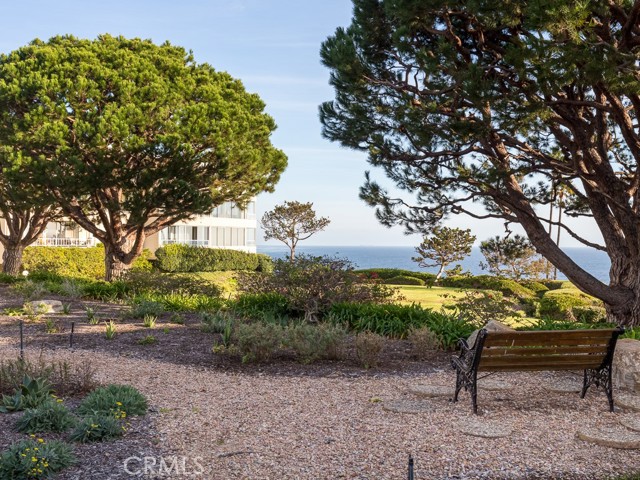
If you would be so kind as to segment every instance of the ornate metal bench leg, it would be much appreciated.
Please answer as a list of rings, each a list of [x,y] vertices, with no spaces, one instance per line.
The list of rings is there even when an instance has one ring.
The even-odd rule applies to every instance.
[[[590,384],[589,384],[587,371],[586,369],[584,370],[583,385],[580,396],[581,399],[584,399],[585,396],[588,388]]]
[[[470,387],[472,399],[473,411],[474,414],[477,414],[477,377],[475,373],[475,371],[471,379],[471,383]]]
[[[605,385],[604,385],[608,400],[609,404],[610,412],[614,412],[614,406],[612,390],[612,370],[611,366],[609,366],[605,375]]]
[[[454,403],[458,401],[458,396],[460,391],[462,387],[462,382],[461,373],[460,371],[456,369],[456,385],[453,400]]]

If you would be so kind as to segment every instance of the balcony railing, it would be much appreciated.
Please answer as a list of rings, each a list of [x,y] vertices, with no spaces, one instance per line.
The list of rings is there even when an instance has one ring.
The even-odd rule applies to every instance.
[[[196,246],[207,247],[209,246],[209,240],[194,240],[186,239],[182,240],[168,239],[162,239],[161,242],[163,245],[174,244],[184,244],[192,246]]]
[[[61,237],[40,237],[33,246],[43,246],[66,247],[91,247],[96,245],[96,240],[92,238],[88,239],[69,238]]]

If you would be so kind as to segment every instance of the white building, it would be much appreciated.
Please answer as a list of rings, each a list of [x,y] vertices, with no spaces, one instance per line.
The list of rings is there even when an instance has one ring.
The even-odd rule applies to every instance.
[[[211,248],[228,248],[252,253],[256,253],[257,224],[255,201],[250,201],[245,210],[241,209],[231,202],[227,202],[217,207],[208,215],[197,216],[190,220],[181,221],[170,227],[164,229],[146,239],[144,246],[153,252],[158,248],[164,245],[178,243]],[[87,247],[91,247],[99,243],[91,234],[73,222],[50,222],[42,235],[32,246]],[[6,228],[3,220],[0,220],[0,227]],[[0,244],[0,259],[4,249]]]

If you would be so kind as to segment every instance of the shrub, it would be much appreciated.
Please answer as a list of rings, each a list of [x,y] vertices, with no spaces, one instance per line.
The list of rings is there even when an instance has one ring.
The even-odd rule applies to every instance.
[[[606,322],[607,317],[605,308],[597,306],[572,306],[572,312],[577,321],[588,324],[601,323]]]
[[[143,326],[146,328],[155,328],[156,323],[158,317],[154,315],[150,314],[146,314],[143,319]]]
[[[440,348],[440,340],[438,336],[427,327],[422,327],[420,328],[412,328],[409,333],[408,339],[411,344],[414,355],[420,360],[425,360],[427,357],[427,352]]]
[[[427,326],[439,339],[442,348],[447,349],[452,349],[456,348],[459,339],[469,337],[475,329],[475,325],[462,318],[434,312]]]
[[[408,285],[423,286],[425,285],[425,281],[416,277],[403,275],[400,275],[384,280],[384,284],[401,285]]]
[[[104,249],[102,245],[92,247],[29,247],[24,250],[22,261],[24,268],[33,274],[43,272],[56,274],[65,277],[95,279],[103,278],[105,274]],[[148,259],[150,255],[150,251],[146,250],[134,263],[132,269],[151,270],[151,264]]]
[[[222,271],[268,271],[268,256],[228,249],[218,249],[198,247],[180,244],[170,244],[156,250],[155,254],[157,258],[157,267],[166,272],[199,272]]]
[[[540,302],[540,312],[542,316],[546,315],[555,318],[564,318],[571,315],[572,308],[577,307],[585,307],[589,306],[593,303],[594,299],[576,289],[563,288],[556,290],[551,290],[545,293]]]
[[[238,275],[239,291],[246,293],[262,293],[275,292],[285,297],[293,313],[304,316],[307,321],[314,322],[323,317],[329,310],[333,304],[346,301],[383,303],[389,302],[396,293],[394,289],[372,282],[363,282],[362,278],[354,273],[351,262],[341,259],[301,255],[292,262],[285,260],[277,260],[274,265],[274,272],[270,275],[262,274]]]
[[[379,360],[379,356],[384,346],[384,337],[372,332],[363,332],[356,335],[355,344],[356,356],[363,367],[367,369],[377,366]]]
[[[113,416],[109,415],[91,415],[83,418],[69,435],[69,440],[81,443],[97,442],[122,436],[124,430],[120,421]]]
[[[28,439],[13,444],[0,455],[0,479],[25,479],[38,480],[50,478],[56,473],[74,464],[75,460],[70,446],[60,441],[45,441],[41,439]]]
[[[62,401],[55,401],[52,399],[35,408],[30,409],[26,409],[23,415],[18,421],[16,425],[17,431],[25,433],[52,432],[61,432],[65,431],[74,425],[74,418]]]
[[[391,268],[373,268],[367,269],[356,270],[353,272],[369,280],[387,280],[394,277],[403,276],[415,278],[422,280],[425,284],[429,284],[435,282],[436,275],[430,273]]]
[[[336,359],[341,358],[343,345],[347,331],[338,326],[327,324],[314,325],[303,323],[298,324],[289,326],[286,331],[286,345],[295,351],[301,363],[310,364],[320,359],[327,358]]]
[[[44,282],[36,281],[30,279],[24,280],[26,281],[15,283],[12,287],[12,289],[26,300],[34,300],[42,298],[46,294],[48,293],[48,289],[46,287]]]
[[[24,278],[22,277],[10,275],[3,272],[0,272],[0,283],[5,284],[12,284],[20,282],[24,280]]]
[[[562,280],[542,280],[539,282],[546,286],[549,290],[556,290],[562,288],[563,286],[566,282]]]
[[[109,415],[116,418],[123,418],[127,416],[146,414],[148,407],[147,399],[134,387],[126,385],[111,384],[97,389],[90,393],[80,404],[77,410],[80,415]]]
[[[152,345],[157,343],[157,339],[152,335],[146,335],[146,336],[139,339],[138,339],[136,343],[140,345]]]
[[[498,291],[507,296],[519,298],[529,298],[535,296],[535,292],[510,279],[505,279],[489,275],[479,275],[477,276],[462,276],[446,277],[440,281],[442,286],[467,289],[485,289]]]
[[[2,396],[2,405],[0,405],[0,412],[6,412],[19,411],[32,408],[36,408],[50,400],[52,391],[51,385],[46,378],[32,378],[27,375],[25,375],[19,388],[15,390],[13,396],[5,395]]]
[[[191,294],[183,292],[172,292],[170,293],[158,293],[144,294],[136,296],[134,301],[137,303],[146,302],[154,303],[160,305],[164,311],[184,312],[205,311],[217,310],[224,306],[225,300],[219,298],[201,294]]]
[[[229,323],[233,321],[232,317],[226,312],[219,311],[215,312],[202,312],[200,315],[202,325],[200,326],[203,332],[216,334],[223,334]]]
[[[530,280],[521,281],[520,284],[533,292],[540,297],[547,291],[550,290],[544,283],[538,281]]]
[[[447,308],[454,308],[460,318],[464,319],[468,322],[478,326],[486,323],[491,320],[504,321],[515,314],[516,310],[516,305],[511,301],[504,298],[501,292],[485,290],[464,290],[463,296],[455,299],[452,307]]]
[[[115,281],[111,282],[99,281],[92,281],[84,284],[82,291],[84,297],[102,301],[113,301],[125,298],[130,294],[130,287],[123,281]]]
[[[130,316],[135,319],[139,319],[143,318],[147,316],[157,316],[164,312],[165,310],[162,304],[158,302],[145,300],[141,300],[133,305],[132,310],[131,308]]]
[[[96,387],[95,370],[89,361],[73,365],[64,360],[58,360],[46,361],[42,355],[32,362],[29,357],[4,360],[0,360],[0,393],[7,394],[21,389],[25,376],[44,379],[50,384],[51,388],[57,395],[64,396],[85,393]]]
[[[159,272],[157,271],[148,271],[130,270],[125,277],[125,281],[133,294],[160,294],[181,293],[213,296],[214,297],[220,297],[222,289],[216,285],[194,275],[179,275]]]
[[[258,264],[257,271],[264,273],[272,273],[274,269],[273,263],[273,259],[269,255],[263,254],[257,254]]]
[[[238,315],[247,318],[261,320],[287,318],[293,314],[287,298],[283,294],[269,292],[257,293],[253,294],[247,293],[241,295],[234,301],[230,303],[230,309]]]
[[[113,320],[109,320],[109,322],[104,322],[105,326],[105,339],[110,340],[114,338],[116,334],[117,330],[117,325]]]
[[[242,356],[242,362],[265,362],[271,359],[280,347],[284,339],[284,331],[282,327],[278,325],[269,323],[254,323],[252,324],[242,324],[238,325],[234,333],[236,345]]]

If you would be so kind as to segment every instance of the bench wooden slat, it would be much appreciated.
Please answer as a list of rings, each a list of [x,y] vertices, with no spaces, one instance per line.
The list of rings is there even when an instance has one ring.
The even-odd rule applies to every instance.
[[[538,331],[516,332],[492,332],[486,337],[484,347],[497,346],[549,346],[572,345],[608,345],[612,335],[612,330],[608,329],[604,330],[597,330],[586,330],[566,331],[562,332],[556,331]]]
[[[578,346],[574,345],[564,345],[548,347],[508,346],[496,346],[484,348],[482,354],[482,358],[491,357],[500,357],[506,355],[532,356],[546,354],[575,354],[600,353],[605,354],[608,350],[608,345],[601,345]]]
[[[515,365],[504,365],[497,367],[486,368],[482,366],[477,367],[479,372],[511,372],[509,371],[518,372],[531,372],[544,370],[545,371],[576,371],[581,370],[585,367],[568,364],[566,365],[562,365],[555,363],[550,363],[546,365],[543,364],[539,365],[525,365],[521,366]],[[600,366],[600,362],[598,364],[587,368],[596,368]]]
[[[565,366],[570,365],[577,369],[592,368],[598,367],[605,358],[606,353],[600,354],[553,355],[527,356],[507,355],[500,357],[481,357],[479,365],[479,369],[490,369],[496,367],[510,366],[519,367],[529,366],[533,368],[546,369],[550,366],[560,365]]]

